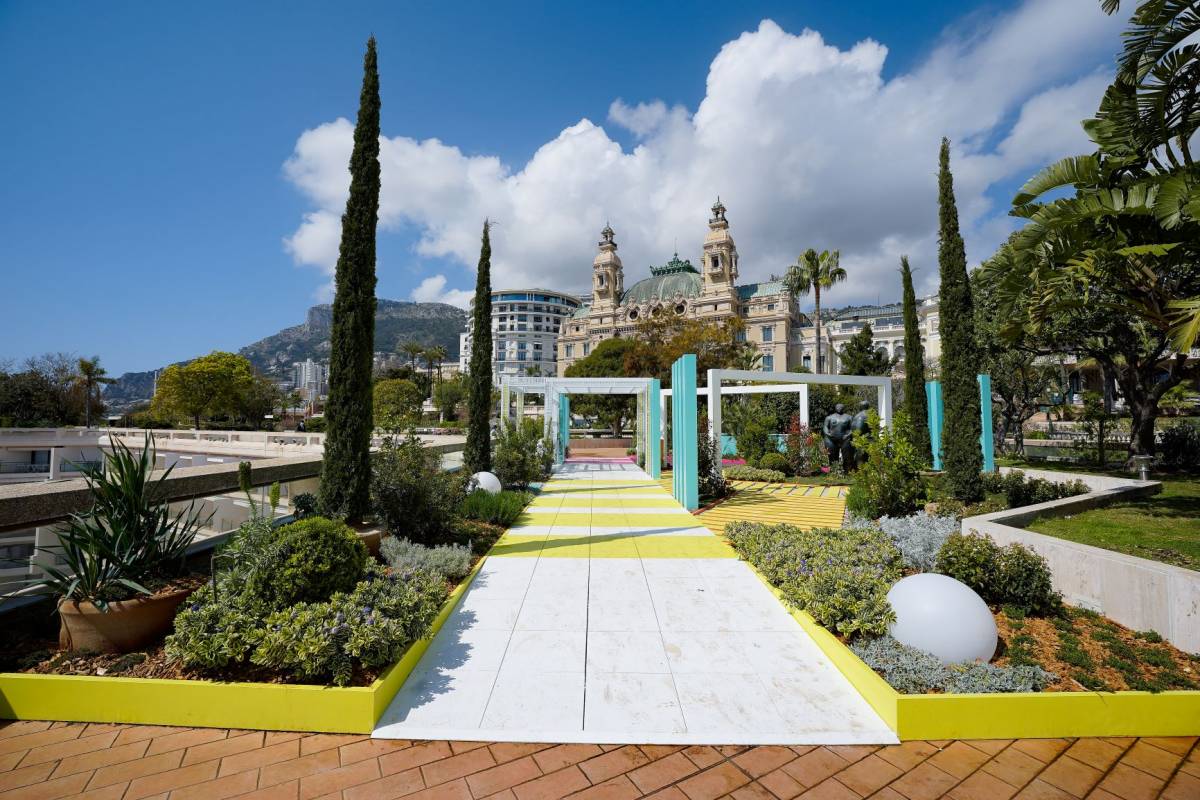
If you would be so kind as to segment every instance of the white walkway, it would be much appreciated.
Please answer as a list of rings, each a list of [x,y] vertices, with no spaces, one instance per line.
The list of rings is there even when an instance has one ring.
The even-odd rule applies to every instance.
[[[653,480],[631,464],[565,464],[519,522],[502,540],[385,714],[373,736],[381,738],[664,744],[768,744],[889,743],[897,739],[743,561],[681,507]]]

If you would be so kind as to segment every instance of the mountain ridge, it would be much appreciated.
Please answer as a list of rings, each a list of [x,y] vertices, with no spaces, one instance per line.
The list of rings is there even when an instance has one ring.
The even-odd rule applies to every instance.
[[[442,303],[401,301],[378,299],[375,322],[375,352],[395,353],[400,342],[412,340],[430,347],[440,345],[447,350],[447,360],[457,360],[459,352],[459,334],[466,329],[467,311]],[[332,305],[327,303],[313,306],[307,310],[304,322],[287,328],[240,348],[237,352],[249,359],[256,369],[273,378],[281,379],[287,376],[294,362],[311,358],[319,362],[329,358]],[[120,409],[149,399],[153,395],[154,376],[158,369],[138,372],[126,372],[104,390],[105,401],[114,408]]]

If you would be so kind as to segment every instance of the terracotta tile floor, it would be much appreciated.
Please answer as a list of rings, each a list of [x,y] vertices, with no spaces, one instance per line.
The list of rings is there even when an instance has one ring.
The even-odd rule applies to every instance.
[[[0,722],[0,800],[79,797],[136,800],[140,798],[343,798],[347,800],[399,798],[496,798],[507,800],[652,797],[673,800],[728,797],[744,800],[875,797],[885,800],[1051,798],[1169,798],[1179,800],[1200,798],[1200,749],[1195,738],[912,742],[894,746],[762,747],[616,746],[373,740],[367,737],[71,723]]]

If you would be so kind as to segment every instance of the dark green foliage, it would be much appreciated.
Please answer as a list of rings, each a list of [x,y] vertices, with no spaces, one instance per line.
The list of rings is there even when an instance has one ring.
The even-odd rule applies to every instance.
[[[47,573],[39,587],[67,600],[91,602],[105,612],[108,602],[126,599],[139,594],[152,594],[151,582],[179,574],[183,570],[186,552],[201,527],[212,517],[202,517],[192,504],[175,514],[159,498],[166,496],[163,486],[174,467],[168,468],[158,479],[150,479],[156,462],[153,442],[148,433],[141,452],[136,455],[117,438],[110,453],[105,453],[105,466],[87,464],[81,469],[91,495],[92,508],[85,512],[72,515],[58,531],[60,548],[38,548],[56,557],[46,559],[40,566]]]
[[[903,319],[905,331],[904,342],[904,409],[911,423],[911,440],[915,450],[926,464],[931,463],[931,449],[928,416],[928,402],[925,391],[926,380],[924,358],[924,348],[921,340],[918,315],[910,265],[907,256],[901,256],[901,263]]]
[[[1195,471],[1200,469],[1200,426],[1186,422],[1178,422],[1162,429],[1159,450],[1163,465],[1170,469],[1185,471]]]
[[[766,470],[771,470],[786,474],[791,471],[790,463],[784,454],[772,451],[764,454],[758,461],[759,468]]]
[[[1151,630],[1146,631],[1139,631],[1134,634],[1136,638],[1153,643],[1160,643],[1164,641],[1162,636],[1158,632]]]
[[[297,494],[292,500],[293,512],[294,517],[298,520],[313,516],[316,512],[317,504],[317,500],[316,496],[308,492]]]
[[[455,513],[465,493],[464,476],[442,470],[440,454],[424,447],[418,438],[410,436],[404,439],[386,438],[372,461],[371,496],[374,510],[388,533],[422,544],[432,544],[445,540],[452,528]]]
[[[828,455],[823,446],[821,437],[817,431],[800,423],[799,415],[791,417],[786,438],[786,456],[789,466],[788,472],[798,476],[814,476],[821,473],[823,467],[828,466]]]
[[[565,370],[565,377],[622,377],[638,374],[626,372],[626,364],[640,345],[638,341],[628,338],[614,338],[602,341],[592,349],[588,355],[572,364]],[[595,420],[597,424],[611,429],[618,438],[636,415],[636,401],[631,395],[581,395],[571,398],[571,409],[573,413]]]
[[[478,264],[476,286],[472,309],[473,319],[473,339],[467,384],[467,436],[464,452],[464,468],[469,474],[481,471],[490,471],[492,466],[490,418],[491,414],[493,385],[492,374],[493,345],[491,328],[490,223],[486,219],[483,224],[480,256]]]
[[[507,528],[515,522],[531,499],[531,494],[521,491],[503,491],[495,494],[479,489],[467,494],[460,507],[459,513],[463,518],[500,526]]]
[[[353,530],[340,521],[312,517],[279,528],[269,540],[263,566],[247,579],[244,591],[275,608],[284,608],[300,602],[316,602],[328,600],[334,592],[350,592],[362,575],[367,559],[366,547]]]
[[[802,529],[787,525],[770,525],[739,521],[726,525],[725,534],[741,556],[751,563],[774,585],[778,586],[789,604],[810,614],[816,621],[832,631],[848,637],[860,634],[884,634],[894,615],[886,597],[888,590],[901,577],[902,564],[901,554],[881,531],[870,529],[831,530],[827,529]]]
[[[518,424],[503,426],[497,433],[493,462],[494,472],[504,486],[526,489],[530,484],[546,480],[552,468],[554,455],[553,444],[548,438],[544,438],[542,427],[536,420],[522,418]]]
[[[1012,470],[1003,474],[990,474],[982,476],[983,486],[988,493],[1004,493],[1008,508],[1017,508],[1087,493],[1091,490],[1083,481],[1054,482],[1039,478],[1027,478],[1020,470]]]
[[[980,474],[982,469],[980,399],[976,375],[979,361],[976,344],[973,300],[968,276],[964,244],[960,232],[949,161],[949,140],[943,139],[940,152],[939,187],[939,261],[940,279],[939,312],[941,340],[941,378],[945,410],[942,441],[944,464],[952,495],[959,500],[972,503],[983,498]]]
[[[751,466],[760,466],[759,461],[767,452],[776,452],[775,444],[766,428],[756,421],[751,421],[745,425],[737,439],[737,453]]]
[[[839,353],[839,370],[840,374],[880,376],[889,374],[896,361],[888,356],[886,350],[874,344],[873,331],[869,323],[864,323],[863,328],[848,340]]]
[[[1044,558],[1027,548],[1015,543],[1000,548],[990,537],[973,532],[969,534],[952,533],[938,553],[935,570],[956,579],[973,589],[989,604],[995,606],[1010,606],[1024,613],[1039,616],[1057,614],[1062,607],[1061,596],[1053,589],[1049,568]]]
[[[869,416],[869,425],[876,433],[867,438],[855,433],[854,446],[866,454],[867,461],[853,472],[852,483],[847,499],[847,507],[854,515],[867,519],[877,519],[884,516],[904,516],[916,510],[926,497],[927,489],[920,473],[924,465],[912,444],[909,434],[910,426],[905,412],[897,412],[890,428],[880,428],[877,414],[873,410]]]
[[[320,488],[321,505],[324,512],[357,523],[370,509],[370,442],[373,429],[372,377],[376,304],[375,291],[376,232],[380,186],[379,144],[380,128],[380,96],[374,36],[368,41],[353,149],[350,162],[350,191],[342,221],[342,232],[335,278],[336,291],[333,304],[328,399],[325,412],[327,424]]]

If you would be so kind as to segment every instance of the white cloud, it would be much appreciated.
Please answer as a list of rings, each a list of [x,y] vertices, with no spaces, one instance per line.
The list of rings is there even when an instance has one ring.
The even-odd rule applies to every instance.
[[[951,137],[957,196],[970,258],[976,262],[990,254],[1013,224],[985,193],[998,183],[1019,182],[1048,160],[1090,149],[1077,123],[1095,110],[1118,46],[1121,20],[1102,14],[1092,0],[1029,0],[1010,14],[976,17],[945,32],[932,52],[909,72],[884,79],[885,45],[868,38],[843,51],[809,29],[793,35],[768,19],[724,45],[710,65],[704,98],[693,112],[651,98],[631,104],[616,98],[608,110],[608,121],[632,133],[638,145],[627,151],[595,122],[582,118],[539,147],[527,163],[510,167],[493,156],[472,156],[437,139],[417,140],[401,135],[381,139],[381,235],[402,228],[420,233],[413,258],[446,258],[473,274],[483,218],[499,221],[493,233],[493,286],[586,287],[598,232],[607,219],[616,230],[628,285],[646,275],[646,265],[667,261],[677,241],[681,257],[697,259],[710,204],[718,194],[727,205],[745,282],[783,271],[805,247],[839,248],[851,280],[833,291],[833,303],[892,298],[898,295],[898,255],[908,252],[926,291],[936,282],[936,157],[941,136]],[[342,118],[302,133],[284,173],[314,205],[285,245],[297,262],[331,270],[336,257],[339,222],[347,191],[352,125]],[[448,297],[444,273],[425,278],[411,296]]]
[[[445,275],[438,274],[424,279],[410,294],[411,299],[417,302],[440,302],[464,308],[469,308],[474,292],[470,291],[450,289],[446,290],[447,279]]]

